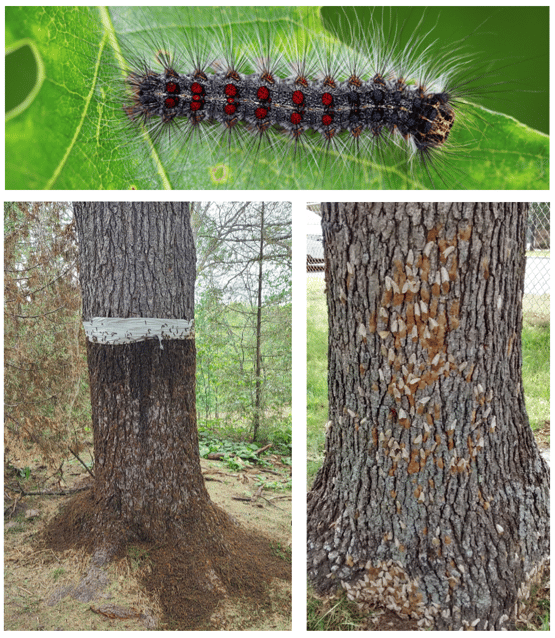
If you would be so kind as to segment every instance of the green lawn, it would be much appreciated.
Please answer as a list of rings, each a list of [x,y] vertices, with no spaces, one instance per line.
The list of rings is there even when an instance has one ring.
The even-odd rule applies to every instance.
[[[550,406],[550,323],[532,323],[525,318],[522,336],[523,370],[523,380],[527,411],[532,429],[538,429],[549,419]]]
[[[326,298],[324,294],[324,281],[316,278],[310,278],[308,282],[307,317],[307,441],[308,479],[311,484],[314,475],[321,463],[324,444],[324,426],[327,421],[328,402],[327,391],[327,318]]]

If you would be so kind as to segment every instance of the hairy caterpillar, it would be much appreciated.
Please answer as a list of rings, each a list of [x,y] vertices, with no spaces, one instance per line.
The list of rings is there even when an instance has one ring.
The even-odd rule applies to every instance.
[[[65,17],[65,37],[73,48],[66,70],[49,88],[65,88],[55,107],[69,103],[76,123],[61,135],[63,151],[54,166],[43,166],[46,175],[26,175],[31,188],[324,189],[434,188],[545,188],[548,170],[547,140],[541,135],[514,125],[507,117],[475,107],[468,100],[508,89],[500,69],[515,63],[507,60],[482,63],[466,42],[437,43],[431,21],[422,18],[406,44],[401,45],[402,21],[386,27],[387,10],[376,10],[360,31],[347,14],[340,13],[355,43],[350,47],[326,34],[316,7],[280,7],[154,8],[116,7],[99,11],[79,8]],[[141,79],[156,85],[153,92],[184,102],[197,95],[205,115],[215,112],[214,83],[219,91],[232,83],[240,93],[252,94],[260,77],[266,72],[275,81],[263,84],[269,91],[280,85],[302,93],[298,115],[280,94],[268,96],[274,115],[259,123],[253,98],[240,105],[244,113],[193,120],[199,113],[173,117],[140,103]],[[17,161],[16,152],[7,156],[7,183],[10,187],[10,166],[23,174],[26,162]],[[64,8],[35,9],[52,22]],[[164,81],[167,74],[173,75],[175,94],[168,95]],[[191,92],[195,72],[202,76],[198,93]],[[7,143],[18,136],[6,128]],[[81,97],[75,100],[75,87],[83,86]],[[240,79],[225,83],[230,72]],[[89,23],[85,29],[83,12],[87,10]],[[71,39],[73,31],[85,37]]]

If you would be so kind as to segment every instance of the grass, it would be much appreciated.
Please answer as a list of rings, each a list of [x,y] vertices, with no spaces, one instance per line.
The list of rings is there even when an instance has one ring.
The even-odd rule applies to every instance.
[[[522,370],[526,405],[532,429],[537,430],[549,419],[550,403],[550,323],[539,323],[535,324],[525,320],[522,335],[522,356],[523,361]]]
[[[58,581],[60,577],[64,575],[66,572],[64,568],[60,567],[55,569],[52,573],[52,577],[54,581],[54,582]]]
[[[281,542],[277,541],[278,542],[270,542],[270,547],[273,554],[277,557],[289,563],[293,562],[292,561],[292,546],[283,546]]]
[[[309,595],[307,606],[307,631],[351,631],[363,629],[366,621],[368,614],[360,611],[357,607],[356,603],[349,601],[344,594],[338,599],[331,599],[323,600]]]
[[[550,320],[550,295],[537,295],[527,294],[523,296],[523,313],[525,321],[531,324],[547,324]]]
[[[517,630],[527,631],[532,630],[549,631],[550,627],[550,570],[548,569],[543,575],[540,583],[533,586],[530,593],[530,597],[525,603],[521,615],[523,619],[517,626]]]
[[[308,475],[310,483],[321,462],[324,443],[324,425],[327,421],[328,404],[327,393],[327,315],[326,300],[323,290],[324,284],[323,280],[311,279],[308,295],[307,346],[307,413],[308,443],[307,459],[308,465]]]

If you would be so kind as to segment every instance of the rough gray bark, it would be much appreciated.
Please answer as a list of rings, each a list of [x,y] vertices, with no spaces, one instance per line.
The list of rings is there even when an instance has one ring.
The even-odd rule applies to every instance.
[[[325,460],[308,498],[308,573],[318,593],[328,593],[341,585],[359,603],[379,603],[435,629],[511,629],[520,602],[549,559],[549,471],[534,441],[525,409],[521,375],[521,335],[527,204],[456,204],[322,204],[329,319],[329,411]]]
[[[188,520],[208,519],[211,509],[201,472],[197,437],[195,395],[195,339],[163,340],[163,346],[155,339],[116,346],[87,342],[95,452],[94,512],[91,529],[118,542],[131,539],[158,540],[184,526]],[[85,203],[74,203],[75,220],[79,238],[80,270],[84,320],[100,317],[146,317],[194,319],[195,251],[187,203]]]

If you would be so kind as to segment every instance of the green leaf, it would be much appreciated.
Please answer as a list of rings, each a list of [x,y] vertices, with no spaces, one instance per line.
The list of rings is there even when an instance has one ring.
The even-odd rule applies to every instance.
[[[307,149],[285,151],[277,132],[259,146],[257,139],[246,131],[228,138],[220,125],[203,126],[203,137],[180,135],[171,147],[141,136],[123,110],[125,75],[123,58],[130,56],[129,50],[152,59],[160,42],[177,49],[184,38],[201,44],[207,33],[228,41],[229,26],[235,35],[240,29],[244,46],[257,51],[265,40],[279,41],[282,49],[302,48],[305,41],[316,47],[339,46],[324,30],[317,7],[220,7],[209,9],[201,7],[99,7],[24,7],[6,7],[6,45],[9,51],[26,41],[36,52],[39,76],[34,95],[23,105],[6,114],[6,188],[19,190],[60,189],[337,189],[430,188],[429,176],[417,165],[413,172],[398,148],[363,147],[357,148],[341,137],[339,148],[324,148],[318,134],[306,134]],[[472,121],[455,123],[450,137],[455,163],[447,153],[445,165],[437,168],[444,181],[431,172],[436,188],[513,189],[548,189],[549,137],[526,127],[509,117],[474,107]]]

